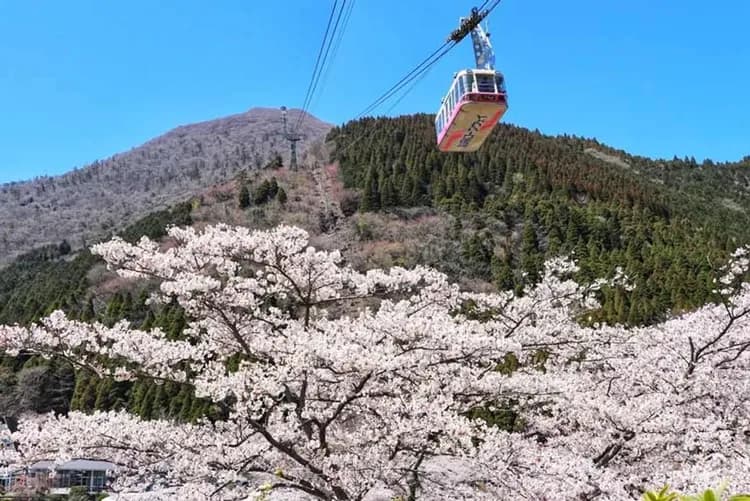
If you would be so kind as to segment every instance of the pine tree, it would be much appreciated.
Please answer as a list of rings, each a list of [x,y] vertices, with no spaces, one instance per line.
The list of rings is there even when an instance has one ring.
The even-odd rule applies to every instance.
[[[195,398],[191,393],[186,393],[179,412],[179,419],[184,422],[190,421],[190,414]]]
[[[187,385],[182,385],[179,392],[170,401],[168,414],[169,418],[175,419],[179,419],[181,411],[186,399],[189,399],[189,393]]]
[[[521,248],[521,266],[523,270],[527,275],[526,279],[526,283],[536,283],[540,278],[539,272],[541,263],[538,241],[535,228],[530,219],[527,219],[524,224]]]
[[[559,254],[563,243],[560,229],[557,225],[553,225],[550,229],[548,234],[547,249],[547,256],[555,256]]]
[[[137,413],[139,415],[144,419],[149,420],[155,418],[154,408],[153,404],[159,388],[156,384],[150,382],[145,384],[146,390],[140,403]]]
[[[132,295],[130,291],[126,291],[123,295],[122,303],[120,311],[120,318],[125,319],[131,319],[134,311]]]
[[[280,186],[277,192],[277,199],[282,206],[286,204],[287,200],[287,196],[286,191],[282,188]]]
[[[403,176],[403,180],[400,191],[399,196],[400,201],[403,206],[409,207],[414,205],[413,194],[414,196],[414,185],[412,177],[407,174]]]
[[[152,329],[155,323],[155,318],[152,310],[149,308],[146,312],[144,319],[141,325],[140,324],[140,329],[144,330],[148,330]]]
[[[384,177],[383,183],[380,190],[380,204],[381,208],[393,207],[393,206],[397,205],[396,200],[394,187],[393,186],[391,177]]]
[[[250,205],[250,194],[248,189],[246,185],[243,185],[239,193],[239,207],[242,209],[248,208]]]
[[[79,410],[83,409],[82,404],[84,394],[89,382],[89,373],[84,370],[79,370],[76,375],[76,379],[73,396],[72,395],[70,406],[71,410]]]
[[[110,326],[119,320],[123,318],[122,314],[123,298],[121,293],[117,291],[113,296],[108,303],[105,315],[105,323]]]
[[[152,418],[157,419],[167,417],[169,410],[169,403],[172,386],[170,382],[163,384],[159,384],[155,385],[154,397],[151,406],[151,410]]]
[[[268,180],[264,180],[258,187],[254,192],[253,201],[256,205],[261,205],[265,203],[270,199],[271,195],[272,188],[271,184]]]
[[[372,211],[376,211],[380,209],[380,195],[377,184],[377,181],[373,167],[369,167],[366,178],[365,177],[364,192],[360,204],[360,211],[365,212]]]
[[[139,411],[141,403],[145,395],[147,389],[145,381],[138,380],[132,385],[127,404],[127,407],[129,411],[137,414]]]
[[[512,258],[510,252],[507,252],[504,258],[499,259],[493,255],[492,266],[493,280],[499,290],[512,290],[515,285],[515,280],[512,267]]]
[[[93,321],[96,317],[95,309],[93,302],[93,296],[89,296],[85,303],[85,304],[80,316],[80,320],[84,322],[89,322]]]
[[[94,410],[97,396],[97,390],[100,380],[97,376],[91,375],[88,380],[79,400],[79,409],[87,411]]]
[[[94,408],[98,410],[106,410],[110,409],[111,403],[110,398],[110,394],[112,390],[113,383],[112,379],[108,378],[104,378],[98,383],[96,391],[96,397],[94,405]]]

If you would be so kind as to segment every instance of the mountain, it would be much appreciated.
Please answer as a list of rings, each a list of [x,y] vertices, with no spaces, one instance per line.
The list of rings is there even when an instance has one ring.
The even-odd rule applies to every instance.
[[[23,194],[17,201],[0,211],[6,237],[13,234],[17,249],[38,248],[6,270],[10,278],[0,285],[0,298],[7,298],[0,314],[4,321],[27,321],[54,307],[70,303],[82,307],[96,281],[70,281],[54,262],[68,260],[84,238],[106,237],[154,210],[162,210],[144,219],[145,234],[158,234],[166,220],[164,207],[189,201],[195,207],[180,208],[172,220],[180,224],[224,222],[265,228],[282,222],[301,226],[312,232],[315,244],[343,249],[356,267],[426,264],[437,268],[468,287],[521,290],[538,278],[544,259],[560,254],[575,255],[581,267],[579,280],[610,276],[621,265],[636,284],[635,294],[604,290],[601,320],[636,324],[653,322],[665,315],[691,309],[712,299],[713,273],[733,249],[750,242],[750,157],[729,163],[697,162],[693,158],[651,159],[632,155],[590,139],[566,135],[551,136],[508,124],[498,126],[482,149],[472,154],[448,154],[437,152],[431,115],[421,114],[389,118],[368,118],[333,127],[309,117],[303,127],[308,139],[301,144],[303,170],[291,172],[268,160],[277,151],[289,151],[279,136],[280,110],[255,109],[244,114],[178,128],[131,151],[60,177],[4,186]],[[289,202],[268,204],[271,182],[282,191]],[[238,203],[244,188],[247,208]],[[328,155],[329,165],[313,167]],[[38,275],[41,266],[51,272]]]
[[[281,110],[268,108],[253,108],[246,112],[213,120],[178,127],[138,147],[56,177],[40,177],[24,182],[6,183],[0,187],[0,263],[5,263],[20,253],[45,244],[59,244],[64,240],[75,249],[84,246],[87,241],[108,235],[148,213],[185,199],[194,191],[225,181],[242,169],[257,169],[268,163],[277,153],[285,163],[289,156],[289,144],[283,137]],[[304,138],[298,144],[298,154],[304,160],[305,153],[325,136],[332,126],[306,113],[298,131]],[[289,123],[295,125],[300,118],[301,110],[288,110]]]
[[[566,135],[551,136],[508,124],[500,124],[482,148],[473,154],[444,154],[436,150],[432,115],[421,114],[391,118],[364,118],[332,129],[327,139],[332,145],[332,159],[340,168],[341,178],[351,195],[344,205],[362,213],[386,213],[428,207],[453,218],[452,228],[432,254],[425,254],[426,263],[450,272],[454,278],[472,278],[493,282],[498,288],[521,290],[538,279],[544,259],[561,254],[574,256],[582,267],[578,278],[585,281],[613,275],[616,267],[621,265],[636,285],[632,295],[615,289],[602,291],[604,307],[598,320],[636,324],[654,322],[665,315],[691,309],[713,299],[713,273],[733,249],[750,242],[750,156],[736,162],[698,164],[693,158],[662,160],[634,156],[587,138]]]
[[[606,288],[601,292],[602,309],[584,321],[647,324],[713,300],[713,277],[731,251],[750,240],[749,159],[724,164],[696,163],[691,159],[654,160],[630,155],[590,139],[548,135],[507,124],[498,127],[481,151],[471,154],[443,154],[436,151],[431,115],[413,115],[394,118],[369,118],[332,128],[311,159],[330,150],[330,164],[293,171],[274,163],[186,195],[168,210],[154,211],[118,232],[131,242],[144,235],[160,239],[167,224],[202,226],[218,222],[266,229],[284,222],[308,229],[315,247],[342,249],[342,256],[357,269],[422,264],[436,267],[472,290],[516,289],[522,294],[524,286],[537,280],[544,259],[559,254],[573,255],[580,265],[579,281],[611,276],[620,265],[635,284],[635,289]],[[0,272],[0,323],[29,323],[59,307],[73,318],[110,324],[124,318],[140,328],[161,327],[170,338],[180,338],[186,320],[177,305],[148,305],[148,289],[132,289],[132,284],[113,275],[88,251],[74,252],[56,245],[23,254]],[[25,410],[81,410],[126,408],[147,419],[165,417],[189,421],[218,411],[187,388],[146,382],[120,383],[81,370],[74,374],[67,365],[25,357],[0,357],[0,407],[13,415]]]

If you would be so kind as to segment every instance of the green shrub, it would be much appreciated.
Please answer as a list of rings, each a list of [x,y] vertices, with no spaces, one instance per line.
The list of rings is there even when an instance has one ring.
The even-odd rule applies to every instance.
[[[712,489],[706,489],[703,493],[695,495],[687,495],[678,493],[674,491],[670,490],[669,486],[664,486],[659,492],[651,491],[644,492],[643,501],[722,501],[722,497],[727,487],[725,483],[716,490]],[[731,496],[725,501],[750,501],[750,494],[736,494]]]

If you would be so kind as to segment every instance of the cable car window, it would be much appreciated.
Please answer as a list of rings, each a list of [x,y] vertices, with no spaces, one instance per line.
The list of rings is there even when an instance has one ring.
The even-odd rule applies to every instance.
[[[493,75],[485,75],[484,78],[484,86],[485,92],[494,93],[495,91],[495,84],[494,80]]]
[[[498,92],[505,92],[505,84],[504,79],[502,75],[497,74],[495,78],[496,83]]]

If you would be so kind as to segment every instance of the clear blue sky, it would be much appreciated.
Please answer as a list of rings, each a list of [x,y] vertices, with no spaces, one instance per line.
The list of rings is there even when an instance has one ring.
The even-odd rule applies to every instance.
[[[175,126],[241,112],[255,106],[301,106],[332,0],[289,0],[281,3],[258,0],[130,0],[110,3],[99,0],[0,0],[0,182],[63,172],[135,146]],[[750,153],[750,38],[746,35],[750,3],[744,0],[695,1],[503,0],[489,18],[499,68],[506,74],[511,106],[505,121],[551,134],[567,133],[591,137],[638,154],[659,157],[694,155],[696,159],[735,160]],[[358,0],[336,58],[311,110],[317,117],[339,124],[353,117],[438,46],[478,0]],[[469,39],[450,52],[390,114],[435,112],[455,70],[474,65]],[[375,111],[384,114],[390,103]]]

